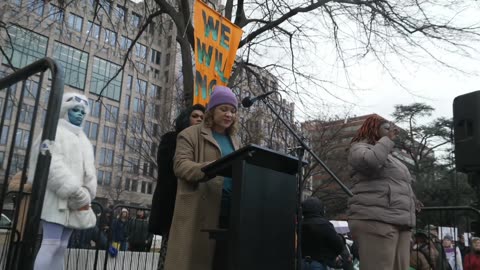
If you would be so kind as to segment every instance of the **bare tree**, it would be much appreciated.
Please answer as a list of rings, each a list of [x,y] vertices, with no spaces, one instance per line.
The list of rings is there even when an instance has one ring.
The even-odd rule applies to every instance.
[[[310,46],[315,46],[319,40],[333,46],[342,69],[347,70],[351,62],[372,55],[389,71],[386,55],[392,53],[401,58],[416,61],[411,51],[416,50],[445,66],[458,69],[435,54],[435,49],[466,56],[476,51],[472,41],[478,41],[478,28],[473,24],[456,18],[468,7],[469,1],[458,1],[444,0],[435,2],[410,0],[394,3],[387,1],[330,0],[312,1],[308,0],[296,1],[262,1],[226,0],[223,12],[225,17],[245,31],[239,46],[246,65],[263,62],[262,66],[277,76],[289,74],[295,84],[299,80],[308,80],[313,87],[335,96],[328,89],[330,85],[335,85],[334,81],[316,76],[296,60],[296,56]],[[183,99],[185,105],[191,104],[193,99],[193,51],[195,50],[194,27],[192,19],[192,0],[152,0],[143,2],[145,15],[127,51],[122,67],[130,60],[129,55],[136,43],[147,31],[150,26],[167,27],[166,18],[172,20],[177,33],[176,37],[181,53],[181,79],[183,83]],[[94,16],[107,16],[113,25],[120,25],[106,12],[111,9],[107,1],[94,0]],[[290,95],[300,93],[299,84],[282,86]],[[60,7],[76,4],[77,1],[59,1]],[[269,55],[267,60],[264,56],[267,50],[280,51],[279,55]],[[318,99],[317,95],[308,97]],[[37,1],[30,1],[32,6]],[[395,74],[391,73],[392,78],[396,78]],[[217,3],[216,8],[221,8]]]
[[[351,129],[352,125],[348,121],[348,116],[342,117],[338,116],[323,116],[313,120],[302,123],[302,130],[307,135],[309,143],[315,153],[335,174],[343,183],[349,186],[350,180],[349,170],[347,168],[347,151],[352,135],[356,131]],[[336,218],[341,217],[347,207],[347,201],[348,197],[327,172],[316,160],[307,155],[309,163],[304,172],[304,190],[312,195],[320,198],[324,203],[327,210],[327,215],[332,218]]]

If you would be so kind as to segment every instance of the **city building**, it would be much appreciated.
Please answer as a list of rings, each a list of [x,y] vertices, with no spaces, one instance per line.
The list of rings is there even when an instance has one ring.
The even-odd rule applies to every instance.
[[[11,66],[18,68],[25,66],[38,59],[48,56],[58,61],[63,67],[65,74],[65,92],[77,92],[86,95],[90,102],[90,116],[84,124],[84,130],[94,146],[99,184],[97,200],[106,204],[121,202],[149,206],[155,185],[156,171],[156,151],[160,135],[171,128],[173,97],[172,89],[175,80],[176,32],[173,22],[164,15],[157,17],[139,34],[148,17],[146,6],[155,2],[92,0],[80,1],[8,0],[0,2],[0,46],[6,54],[0,54],[0,77],[13,72]],[[0,111],[7,105],[7,115],[0,142],[0,163],[4,169],[8,144],[14,143],[16,151],[12,163],[17,171],[21,169],[27,138],[31,135],[28,129],[33,117],[33,98],[40,94],[42,105],[41,121],[37,121],[36,136],[44,117],[51,80],[45,78],[40,86],[38,76],[29,78],[25,85],[26,98],[22,106],[19,129],[15,142],[11,142],[13,130],[10,125],[14,122],[18,98],[22,90],[20,85],[12,87],[13,97],[6,98],[6,91],[0,91]]]
[[[241,105],[239,109],[240,125],[239,135],[243,145],[254,144],[266,147],[280,152],[293,154],[296,144],[294,137],[276,115],[259,99],[251,107],[245,108]],[[271,91],[279,91],[278,82],[277,78],[266,70],[256,68],[248,72],[242,68],[234,79],[232,89],[237,95],[240,101],[249,96],[252,97]],[[293,129],[298,130],[297,126],[294,120],[294,103],[286,101],[278,92],[268,96],[267,101],[273,108]]]

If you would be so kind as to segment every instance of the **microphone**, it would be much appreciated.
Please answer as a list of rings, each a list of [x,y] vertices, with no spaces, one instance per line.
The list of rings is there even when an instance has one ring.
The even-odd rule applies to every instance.
[[[245,97],[242,101],[242,106],[246,108],[250,107],[258,100],[259,100],[263,99],[272,94],[278,92],[275,90],[273,90],[257,96],[252,98],[250,97]]]

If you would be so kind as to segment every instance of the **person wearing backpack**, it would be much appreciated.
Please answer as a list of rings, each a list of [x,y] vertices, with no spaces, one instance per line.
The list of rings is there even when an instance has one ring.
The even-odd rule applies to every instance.
[[[161,139],[157,154],[157,159],[158,173],[157,184],[153,195],[151,211],[149,221],[149,231],[154,234],[162,236],[162,240],[160,252],[160,257],[158,265],[158,270],[162,270],[166,255],[168,242],[168,234],[172,222],[177,190],[177,178],[174,173],[173,168],[173,158],[175,153],[177,136],[182,130],[192,125],[202,123],[205,110],[204,105],[196,104],[182,111],[175,121],[175,131],[168,132],[163,135]]]

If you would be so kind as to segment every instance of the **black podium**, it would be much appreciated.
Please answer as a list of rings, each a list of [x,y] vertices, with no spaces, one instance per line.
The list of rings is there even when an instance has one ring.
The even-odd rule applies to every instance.
[[[248,145],[202,168],[208,177],[223,176],[233,178],[233,192],[231,200],[230,219],[228,230],[224,231],[213,228],[207,228],[216,239],[228,239],[228,270],[264,270],[268,269],[283,270],[290,270],[295,269],[295,230],[297,191],[296,174],[298,170],[298,162],[296,158],[254,145]]]

